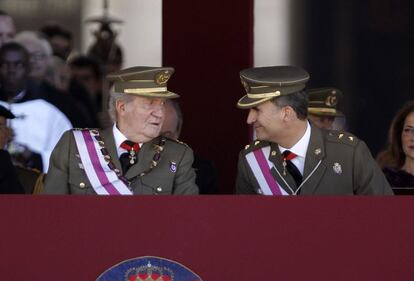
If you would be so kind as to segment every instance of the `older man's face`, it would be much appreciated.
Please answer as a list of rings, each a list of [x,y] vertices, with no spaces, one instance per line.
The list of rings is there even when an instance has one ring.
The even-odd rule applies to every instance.
[[[10,16],[6,16],[0,15],[0,47],[6,43],[11,41],[13,38],[16,32],[15,26],[13,21],[11,17]]]
[[[120,131],[130,140],[136,142],[146,142],[151,140],[159,135],[161,130],[162,124],[164,120],[164,107],[165,99],[159,98],[150,98],[135,96],[132,101],[125,103],[118,101],[116,106],[118,119],[117,124]]]
[[[30,65],[31,67],[30,76],[36,79],[43,79],[46,74],[48,68],[49,62],[48,57],[42,46],[36,43],[26,43],[24,47],[26,48],[30,56]]]

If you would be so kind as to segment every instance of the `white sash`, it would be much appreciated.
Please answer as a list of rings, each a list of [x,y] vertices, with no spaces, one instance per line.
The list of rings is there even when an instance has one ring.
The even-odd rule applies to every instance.
[[[270,146],[266,146],[246,154],[246,159],[254,175],[255,176],[264,195],[289,195],[277,182],[270,172],[273,166],[272,162],[267,159],[270,154]]]
[[[108,165],[101,151],[101,147],[96,139],[91,131],[87,129],[75,130],[73,132],[81,161],[87,176],[93,188],[98,195],[133,195],[132,191],[127,186],[116,174]]]

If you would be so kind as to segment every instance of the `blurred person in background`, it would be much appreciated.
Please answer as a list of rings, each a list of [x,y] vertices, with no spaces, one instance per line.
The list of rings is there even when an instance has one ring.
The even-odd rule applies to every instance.
[[[380,165],[383,169],[384,174],[392,187],[414,187],[414,101],[410,101],[402,108],[398,111],[393,120],[390,127],[389,132],[388,146],[385,150],[379,153],[377,160]]]
[[[46,171],[47,169],[51,152],[63,132],[73,127],[64,114],[53,105],[35,94],[29,91],[30,56],[24,47],[15,42],[11,42],[4,45],[0,48],[0,104],[9,109],[16,117],[9,126],[13,129],[14,137],[9,150],[10,152],[20,156],[23,165]],[[29,163],[33,153],[37,153],[41,155],[41,163]]]
[[[0,10],[0,47],[4,44],[11,41],[15,35],[16,31],[15,25],[13,19],[9,14],[4,11]]]
[[[39,37],[35,32],[28,31],[24,31],[17,34],[13,40],[26,48],[30,56],[30,71],[27,92],[30,92],[35,97],[43,99],[57,107],[69,119],[73,126],[78,127],[89,127],[95,125],[89,115],[88,108],[71,96],[65,88],[59,89],[49,82],[47,78],[48,72],[56,76],[62,75],[59,69],[53,70],[55,69],[50,70],[52,60],[53,62],[52,50],[47,40]]]
[[[4,107],[0,105],[0,194],[20,194],[24,193],[24,189],[18,180],[17,175],[12,162],[9,152],[5,148],[6,144],[10,141],[11,137],[11,131],[7,125],[7,119],[12,119],[16,117]]]
[[[40,29],[41,32],[49,42],[52,47],[53,55],[61,58],[65,61],[67,60],[72,51],[73,45],[72,35],[70,31],[58,24],[47,24]]]
[[[342,92],[337,89],[329,87],[324,88],[320,88],[310,89],[306,91],[308,95],[309,102],[308,103],[308,118],[317,126],[322,129],[331,130],[333,129],[338,130],[343,130],[343,128],[334,127],[336,119],[344,120],[344,116],[342,112],[337,109],[338,104],[342,98]]]
[[[217,175],[217,171],[211,161],[204,159],[200,157],[196,154],[194,154],[194,158],[193,167],[196,173],[196,185],[198,186],[200,194],[216,194],[218,191]],[[180,136],[183,124],[183,117],[181,109],[179,104],[177,100],[173,99],[170,99],[165,101],[165,118],[161,130],[161,134],[174,140],[178,140]]]
[[[86,90],[90,100],[92,101],[93,108],[90,108],[97,114],[102,112],[104,108],[103,105],[103,96],[102,92],[103,88],[103,73],[100,65],[98,61],[92,58],[82,55],[71,58],[68,64],[70,69],[70,77],[71,81],[75,82],[83,86]]]
[[[43,178],[44,174],[37,170],[31,169],[21,166],[15,166],[6,147],[12,137],[12,132],[7,124],[7,120],[15,119],[15,116],[8,110],[4,107],[0,105],[0,194],[20,194],[27,193],[25,194],[39,193],[43,187]]]

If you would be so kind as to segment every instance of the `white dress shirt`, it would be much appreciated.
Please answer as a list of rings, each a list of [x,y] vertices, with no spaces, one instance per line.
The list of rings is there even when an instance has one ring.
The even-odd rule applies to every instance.
[[[288,150],[292,152],[298,156],[294,157],[291,161],[298,169],[303,176],[303,174],[306,155],[306,154],[310,140],[311,131],[311,127],[308,120],[306,130],[304,134],[300,140],[290,148],[285,148],[279,145],[279,149],[282,153],[286,150]]]
[[[113,127],[113,131],[114,139],[117,150],[118,157],[119,157],[124,153],[128,151],[120,146],[126,140],[128,140],[126,136],[117,128],[116,123],[114,123]],[[139,146],[142,147],[142,143],[139,143]]]

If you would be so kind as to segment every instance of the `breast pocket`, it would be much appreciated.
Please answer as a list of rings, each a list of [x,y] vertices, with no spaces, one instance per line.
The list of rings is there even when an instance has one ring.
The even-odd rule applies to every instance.
[[[173,190],[173,179],[172,177],[164,176],[165,177],[152,175],[152,176],[148,175],[143,177],[140,180],[141,186],[141,190],[137,190],[137,193],[142,194],[163,195],[167,195],[172,194]]]

